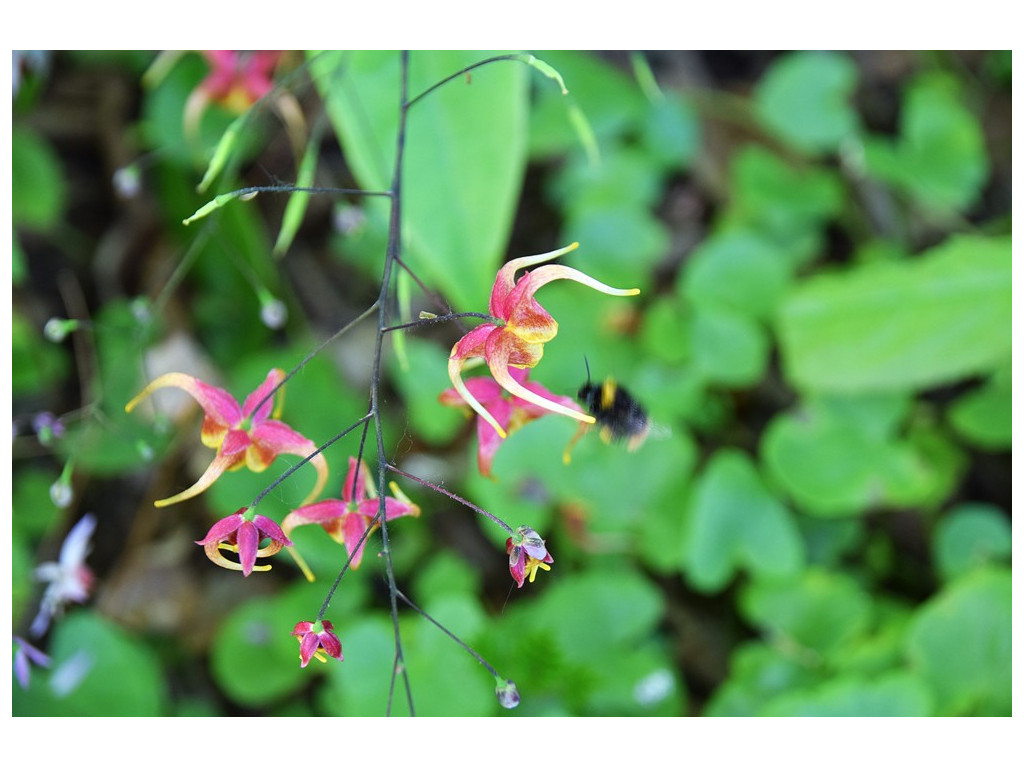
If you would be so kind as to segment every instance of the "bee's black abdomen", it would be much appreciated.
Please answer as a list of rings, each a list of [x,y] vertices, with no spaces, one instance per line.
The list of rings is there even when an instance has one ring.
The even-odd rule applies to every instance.
[[[602,428],[602,432],[614,441],[628,439],[636,444],[642,441],[649,429],[649,421],[645,408],[622,387],[608,379],[603,385],[595,385],[589,382],[579,389],[578,398]]]

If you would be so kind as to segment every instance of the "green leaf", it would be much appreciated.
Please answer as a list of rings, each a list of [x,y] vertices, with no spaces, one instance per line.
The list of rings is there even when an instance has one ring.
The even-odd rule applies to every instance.
[[[993,568],[972,571],[947,585],[919,609],[908,631],[906,652],[912,666],[930,685],[935,694],[939,715],[1010,716],[1012,709],[1012,618],[1011,575],[1009,569]]]
[[[616,146],[603,154],[601,162],[595,166],[580,155],[571,156],[560,173],[552,177],[548,192],[553,201],[566,212],[569,218],[584,217],[592,209],[598,209],[605,215],[622,208],[644,212],[658,203],[662,193],[660,180],[649,156],[637,149]],[[587,239],[578,239],[583,245],[587,245]]]
[[[584,714],[591,716],[611,717],[636,716],[666,717],[685,714],[686,690],[668,653],[651,642],[618,656],[615,664],[596,665],[596,678],[586,698]]]
[[[244,706],[254,707],[269,704],[301,688],[323,665],[313,660],[305,670],[301,668],[297,638],[290,634],[297,621],[313,619],[322,596],[317,597],[323,587],[304,584],[275,597],[250,599],[232,612],[220,626],[211,647],[210,664],[211,671],[220,688],[233,700]],[[225,570],[220,577],[225,580],[240,578],[240,573]],[[254,574],[255,578],[275,579],[273,572]],[[342,636],[343,652],[347,651]]]
[[[1006,514],[999,508],[985,503],[965,503],[952,508],[937,524],[934,532],[932,545],[936,567],[944,580],[949,581],[976,568],[1009,561],[1012,547],[1010,522]]]
[[[781,414],[774,418],[763,434],[761,451],[766,467],[776,481],[808,512],[825,516],[846,515],[866,506],[875,496],[875,463],[873,451],[878,444],[854,426],[819,413],[803,415]]]
[[[335,628],[341,641],[345,660],[341,663],[329,663],[326,667],[326,684],[318,691],[317,706],[328,716],[383,716],[386,712],[392,665],[394,661],[394,630],[389,619],[377,614],[365,614],[341,626],[336,623]],[[399,714],[406,714],[405,696],[396,699]]]
[[[950,240],[911,261],[898,263],[873,263],[806,280],[783,301],[776,323],[786,378],[802,389],[852,393],[889,391],[939,386],[969,375],[988,372],[1008,358],[1011,348],[1011,238],[960,237]]]
[[[849,102],[858,80],[856,67],[846,55],[823,51],[804,51],[785,55],[774,62],[756,88],[754,96],[755,111],[762,124],[793,148],[812,154],[836,151],[843,140],[858,129],[858,116]]]
[[[641,145],[663,168],[681,171],[690,168],[700,148],[701,133],[699,120],[693,107],[684,98],[674,93],[670,92],[650,104],[641,129],[640,138]]]
[[[417,716],[474,716],[495,715],[498,710],[494,678],[471,656],[435,626],[411,611],[405,611],[401,625],[402,643],[411,684],[413,703]],[[318,704],[325,714],[333,716],[383,716],[387,710],[395,648],[395,635],[390,620],[378,615],[369,615],[338,628],[346,661],[342,663],[328,663],[326,685],[318,697]],[[484,624],[484,617],[475,599],[470,596],[448,594],[424,607],[428,613],[466,642],[475,644],[475,635]],[[392,715],[409,714],[403,684],[400,678],[397,683],[403,694],[394,698]]]
[[[290,195],[283,215],[281,227],[272,253],[277,257],[281,257],[288,251],[302,221],[309,202],[309,193],[297,192]],[[314,184],[316,173],[316,168],[320,150],[320,131],[315,130],[311,137],[300,162],[295,184],[300,187],[310,187]]]
[[[752,461],[741,451],[721,448],[712,458],[696,482],[689,517],[683,561],[688,581],[701,591],[712,592],[722,589],[741,568],[753,574],[772,576],[794,575],[803,567],[805,555],[799,531],[789,511],[765,486]]]
[[[865,678],[845,675],[809,690],[803,690],[777,697],[757,714],[775,717],[921,717],[931,715],[933,707],[931,692],[918,677],[904,671],[895,671],[877,677]]]
[[[768,361],[769,339],[762,326],[747,316],[732,310],[719,307],[701,307],[695,313],[689,340],[695,372],[707,382],[736,388],[754,385],[762,378]]]
[[[810,686],[820,679],[812,668],[800,660],[797,654],[774,645],[758,641],[744,643],[735,650],[729,661],[729,677],[713,693],[703,713],[707,716],[727,717],[750,716],[759,714],[762,708],[779,694]]]
[[[928,506],[940,503],[953,488],[960,471],[960,456],[934,425],[927,422],[912,424],[905,437],[899,433],[910,400],[902,395],[873,395],[869,396],[814,398],[800,411],[776,415],[762,435],[762,459],[771,475],[806,512],[820,516],[833,517],[863,512],[873,506],[887,503],[897,506]]]
[[[661,594],[649,581],[629,567],[610,565],[605,569],[552,579],[552,585],[540,596],[534,619],[550,633],[564,654],[578,663],[605,664],[649,634],[661,618],[664,607]],[[557,569],[557,557],[552,569]]]
[[[1008,450],[1012,444],[1012,391],[1010,371],[1008,367],[992,376],[985,384],[963,395],[949,407],[948,416],[950,423],[959,435],[972,446],[991,451]]]
[[[747,145],[738,151],[732,163],[732,184],[733,198],[730,216],[739,222],[761,228],[775,237],[793,238],[803,236],[838,214],[843,202],[843,187],[834,172],[815,167],[794,168],[772,153],[756,145]],[[799,251],[791,254],[794,264],[801,261]]]
[[[755,581],[742,591],[739,610],[751,621],[784,642],[790,642],[825,659],[832,657],[841,658],[845,648],[866,633],[873,619],[872,599],[853,579],[841,573],[813,568],[804,571],[798,578],[784,581]]]
[[[406,231],[404,259],[425,283],[438,287],[460,311],[483,309],[498,266],[503,260],[526,164],[528,67],[517,61],[499,61],[473,71],[470,84],[463,77],[450,82],[411,107],[408,117],[403,174],[403,215]],[[399,53],[384,50],[321,54],[311,61],[311,70],[355,176],[364,190],[387,191],[392,182],[399,112]],[[489,56],[483,52],[451,51],[423,51],[410,54],[410,98],[464,67]]]
[[[901,119],[899,141],[892,143],[880,138],[865,142],[865,160],[869,174],[893,184],[912,195],[922,205],[941,211],[945,209],[965,210],[976,200],[988,176],[989,166],[983,134],[979,122],[965,105],[956,81],[944,74],[932,73],[923,76],[911,84],[905,97]]]
[[[649,289],[654,266],[667,255],[670,245],[670,235],[664,224],[648,210],[632,206],[614,205],[615,206],[588,207],[569,217],[566,223],[563,238],[564,242],[580,242],[580,252],[562,261],[615,288],[640,288],[645,291]]]
[[[66,373],[69,367],[66,351],[64,347],[45,340],[39,329],[35,327],[15,308],[12,312],[12,348],[11,386],[13,395],[37,394],[55,385]]]
[[[728,230],[713,235],[695,248],[681,273],[679,285],[685,298],[694,305],[704,307],[718,306],[758,319],[767,319],[789,285],[792,269],[786,255],[775,245],[752,230]]]
[[[665,363],[676,364],[686,361],[690,358],[689,335],[684,331],[692,321],[692,311],[673,297],[657,296],[647,307],[642,316],[641,341],[646,353]]]
[[[15,127],[11,135],[12,151],[11,182],[12,198],[12,225],[25,226],[41,230],[55,226],[62,214],[66,192],[61,165],[57,155],[45,140],[25,128]]]
[[[162,715],[166,706],[167,690],[156,656],[148,646],[92,611],[78,609],[55,624],[49,652],[52,660],[49,670],[33,669],[29,691],[14,685],[12,700],[13,714],[17,716],[114,717],[149,717]]]

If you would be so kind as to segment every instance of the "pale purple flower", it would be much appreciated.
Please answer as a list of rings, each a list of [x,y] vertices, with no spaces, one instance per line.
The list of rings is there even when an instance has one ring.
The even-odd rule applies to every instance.
[[[31,663],[47,668],[51,662],[50,657],[30,644],[21,637],[14,636],[13,640],[17,648],[14,658],[13,667],[15,676],[20,686],[24,689],[28,689],[30,680]]]
[[[43,563],[36,568],[35,575],[37,579],[48,583],[42,598],[39,612],[31,625],[30,632],[35,638],[43,635],[49,627],[51,618],[60,614],[67,602],[83,603],[88,598],[94,577],[85,560],[91,548],[90,540],[96,525],[95,515],[86,514],[69,532],[62,545],[58,561]]]

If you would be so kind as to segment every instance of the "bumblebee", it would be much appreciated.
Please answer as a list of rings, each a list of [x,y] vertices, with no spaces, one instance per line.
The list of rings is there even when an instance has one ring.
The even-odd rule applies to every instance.
[[[610,376],[601,384],[592,383],[587,363],[587,382],[581,386],[577,394],[577,398],[594,418],[600,429],[600,435],[606,443],[625,441],[628,449],[632,451],[640,447],[649,435],[652,426],[645,409],[625,388],[619,385]]]

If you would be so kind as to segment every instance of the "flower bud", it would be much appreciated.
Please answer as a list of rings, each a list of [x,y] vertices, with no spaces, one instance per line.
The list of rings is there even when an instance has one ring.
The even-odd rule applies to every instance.
[[[270,297],[261,302],[260,314],[261,320],[265,326],[273,330],[277,330],[283,327],[287,321],[288,317],[288,311],[286,305],[278,299]]]
[[[50,341],[56,343],[62,342],[67,336],[70,333],[77,329],[78,325],[78,321],[70,319],[57,318],[55,317],[48,320],[44,327],[44,336]]]
[[[497,677],[496,695],[499,703],[503,708],[512,709],[518,706],[520,702],[520,696],[517,688],[514,682],[506,680]]]
[[[70,484],[62,478],[52,484],[50,488],[50,497],[55,506],[61,509],[65,509],[70,506],[74,498],[73,491]]]
[[[123,199],[134,199],[138,195],[141,188],[141,174],[137,165],[133,163],[118,169],[113,175],[112,182],[114,188],[119,197]]]

